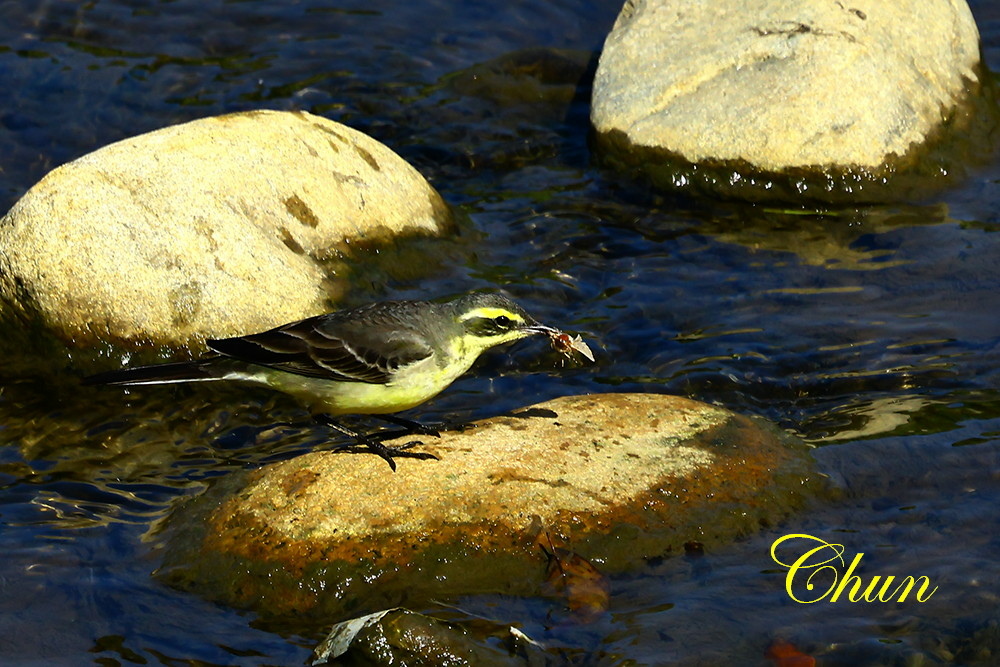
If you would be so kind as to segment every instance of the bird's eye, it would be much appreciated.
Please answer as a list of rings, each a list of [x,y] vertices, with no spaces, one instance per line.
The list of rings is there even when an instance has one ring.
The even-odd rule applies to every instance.
[[[507,329],[512,328],[513,322],[510,318],[504,315],[500,315],[493,319],[496,326],[502,329]]]

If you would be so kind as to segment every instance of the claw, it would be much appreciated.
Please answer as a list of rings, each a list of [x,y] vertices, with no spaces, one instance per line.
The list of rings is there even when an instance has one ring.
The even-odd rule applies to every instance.
[[[430,459],[439,460],[439,457],[431,453],[425,452],[413,452],[407,451],[410,447],[423,444],[421,441],[411,441],[402,445],[390,447],[383,444],[379,439],[367,438],[363,444],[367,447],[369,451],[383,458],[394,472],[396,471],[396,465],[393,457],[412,458],[426,460]]]
[[[436,455],[425,452],[411,452],[406,450],[414,446],[424,444],[417,439],[398,446],[386,446],[383,441],[410,434],[417,430],[422,430],[421,434],[440,436],[435,430],[424,427],[418,423],[398,418],[386,420],[407,427],[407,431],[386,431],[369,435],[359,433],[336,422],[332,416],[324,414],[315,415],[316,420],[353,439],[353,444],[337,446],[336,451],[365,451],[376,455],[386,461],[392,471],[396,471],[395,457],[410,458],[425,460],[429,459],[440,460]]]
[[[366,444],[370,452],[379,456],[386,461],[393,472],[396,472],[396,466],[388,447],[377,441],[372,441]]]
[[[403,418],[388,414],[372,415],[376,418],[408,429],[409,433],[436,437],[440,437],[439,431],[435,428],[416,421]]]

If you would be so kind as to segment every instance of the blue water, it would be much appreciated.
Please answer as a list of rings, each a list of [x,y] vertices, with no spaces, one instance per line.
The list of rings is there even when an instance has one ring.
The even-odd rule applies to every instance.
[[[381,268],[350,299],[431,296],[484,286],[504,286],[542,321],[587,332],[600,358],[594,367],[556,369],[541,344],[524,344],[484,360],[471,375],[410,416],[476,418],[564,394],[600,391],[652,391],[679,394],[767,417],[816,445],[818,465],[840,491],[802,515],[719,552],[652,562],[646,570],[613,577],[610,613],[593,627],[551,627],[552,601],[485,597],[451,600],[465,610],[516,623],[552,648],[554,658],[586,664],[767,664],[766,648],[779,637],[828,664],[995,664],[1000,642],[997,626],[1000,477],[1000,289],[1000,157],[933,199],[814,215],[654,195],[594,166],[588,153],[586,85],[576,86],[618,13],[618,2],[436,2],[180,2],[0,3],[0,75],[6,95],[0,111],[0,202],[5,210],[49,169],[113,141],[192,118],[255,108],[306,109],[365,130],[414,163],[467,219],[473,256],[449,251],[430,279]],[[260,628],[253,616],[166,588],[151,577],[161,557],[152,532],[174,504],[233,472],[305,451],[323,440],[322,432],[270,428],[305,416],[291,403],[262,391],[147,390],[129,395],[80,393],[66,368],[64,382],[6,369],[0,377],[0,663],[14,665],[303,664],[316,641],[316,628]],[[795,604],[785,591],[784,572],[768,555],[775,538],[801,532],[845,545],[845,558],[864,552],[864,574],[927,575],[939,589],[928,602]],[[546,58],[546,100],[483,92],[464,71],[537,46],[568,50]],[[975,10],[988,66],[1000,69],[1000,6],[977,0]]]

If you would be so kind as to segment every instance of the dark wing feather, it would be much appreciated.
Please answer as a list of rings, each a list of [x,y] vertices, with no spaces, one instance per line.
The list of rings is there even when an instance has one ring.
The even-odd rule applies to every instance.
[[[383,384],[389,381],[392,372],[401,367],[428,357],[434,352],[408,324],[411,320],[394,316],[389,302],[361,310],[333,313],[303,320],[261,333],[227,339],[207,341],[209,347],[221,354],[248,362],[305,376],[341,381],[350,381]]]

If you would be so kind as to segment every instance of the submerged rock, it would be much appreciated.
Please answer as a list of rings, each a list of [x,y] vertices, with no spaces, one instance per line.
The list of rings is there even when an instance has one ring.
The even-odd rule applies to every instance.
[[[195,589],[215,599],[268,614],[312,611],[332,620],[346,612],[357,613],[436,595],[497,591],[537,595],[544,585],[547,556],[535,543],[540,531],[611,572],[633,567],[649,559],[681,551],[687,541],[721,544],[785,517],[802,503],[812,474],[806,448],[773,426],[684,398],[647,394],[609,394],[560,398],[505,416],[483,420],[467,431],[444,433],[440,440],[425,437],[421,450],[435,453],[441,460],[397,459],[398,471],[393,475],[379,457],[319,451],[253,471],[245,482],[231,482],[175,515],[163,576],[174,584]]]
[[[447,228],[451,217],[439,195],[416,170],[379,142],[344,125],[303,112],[256,111],[202,119],[120,141],[53,170],[20,199],[0,223],[0,303],[5,303],[8,317],[42,323],[66,343],[145,342],[173,347],[196,345],[206,338],[258,331],[328,310],[338,291],[329,261],[352,244],[379,243],[401,234],[438,234]]]
[[[460,627],[451,625],[434,618],[404,609],[391,609],[337,624],[326,639],[315,650],[309,665],[337,664],[338,657],[356,664],[435,665],[441,664],[508,667],[513,663],[510,654],[477,641]]]
[[[978,31],[968,6],[961,0],[906,0],[901,2],[766,0],[689,3],[676,0],[628,0],[605,44],[595,78],[591,117],[605,161],[641,172],[663,187],[703,187],[723,194],[758,199],[813,197],[821,199],[867,199],[899,171],[920,171],[929,179],[943,175],[914,159],[949,126],[950,137],[967,133],[969,119],[961,117],[978,88],[980,56]]]

